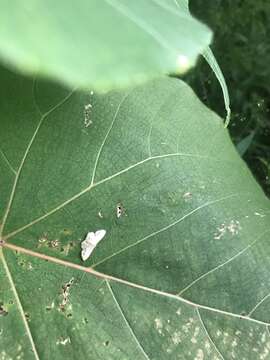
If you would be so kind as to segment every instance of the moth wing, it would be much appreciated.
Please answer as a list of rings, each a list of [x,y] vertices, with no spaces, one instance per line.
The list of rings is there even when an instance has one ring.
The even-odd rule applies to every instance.
[[[93,232],[88,232],[84,240],[82,241],[81,246],[82,249],[86,249],[92,242],[93,237],[94,239],[95,233]]]
[[[106,231],[104,230],[99,230],[95,232],[95,235],[91,242],[93,244],[96,246],[103,238],[106,234]]]
[[[81,249],[83,250],[87,248],[88,248],[90,243],[88,241],[84,240],[81,244]]]
[[[88,232],[84,241],[85,242],[91,243],[93,241],[91,240],[95,238],[95,233],[93,232]]]
[[[95,246],[91,244],[87,244],[89,245],[83,247],[82,245],[81,256],[82,260],[85,261],[89,258],[91,254],[95,247]]]

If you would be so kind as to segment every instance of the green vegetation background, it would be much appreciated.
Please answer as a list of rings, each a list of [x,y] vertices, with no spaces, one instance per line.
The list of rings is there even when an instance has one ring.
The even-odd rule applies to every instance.
[[[270,195],[270,1],[262,0],[190,0],[190,9],[195,16],[210,26],[214,33],[214,40],[212,49],[223,72],[228,86],[231,103],[232,115],[229,129],[233,140],[236,145],[254,131],[254,136],[245,153],[244,157],[253,173],[269,197]],[[185,78],[191,85],[203,101],[212,109],[224,117],[225,113],[223,99],[219,84],[205,61],[201,59],[197,67],[190,72]]]

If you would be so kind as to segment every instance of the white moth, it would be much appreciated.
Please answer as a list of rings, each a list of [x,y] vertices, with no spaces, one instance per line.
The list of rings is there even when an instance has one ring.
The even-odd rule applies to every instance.
[[[103,238],[105,236],[106,232],[105,230],[99,230],[95,232],[88,232],[84,241],[82,241],[81,246],[81,257],[83,261],[86,261],[90,256],[93,251],[97,245]]]

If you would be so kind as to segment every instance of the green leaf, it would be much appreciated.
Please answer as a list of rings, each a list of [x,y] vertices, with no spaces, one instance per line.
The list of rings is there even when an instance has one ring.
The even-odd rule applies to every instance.
[[[268,283],[269,275],[269,202],[233,146],[221,119],[203,105],[185,83],[175,79],[164,78],[127,91],[112,92],[105,95],[69,91],[44,82],[33,82],[2,70],[1,102],[0,215],[2,219],[0,259],[0,295],[1,311],[0,322],[1,356],[25,359],[153,359],[267,359],[269,352],[270,299]],[[88,232],[102,229],[107,232],[86,262],[82,262],[80,255],[81,242]],[[121,216],[117,218],[117,207],[120,202],[123,210]]]
[[[7,64],[26,74],[40,74],[60,81],[72,86],[105,90],[117,86],[125,86],[131,83],[138,83],[157,76],[162,73],[174,72],[181,73],[194,64],[197,56],[211,42],[211,33],[208,28],[183,11],[171,11],[166,5],[166,1],[154,0],[147,1],[143,0],[132,1],[124,0],[81,0],[75,5],[70,2],[49,0],[45,2],[40,0],[30,2],[12,1],[2,1],[0,16],[0,58]]]

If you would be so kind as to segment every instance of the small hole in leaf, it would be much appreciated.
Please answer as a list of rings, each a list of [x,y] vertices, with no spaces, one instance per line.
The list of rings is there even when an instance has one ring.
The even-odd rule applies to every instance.
[[[105,342],[105,346],[109,346],[110,342],[108,340],[106,341]]]

